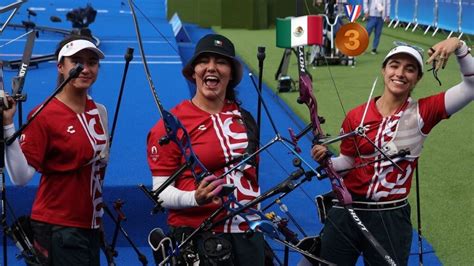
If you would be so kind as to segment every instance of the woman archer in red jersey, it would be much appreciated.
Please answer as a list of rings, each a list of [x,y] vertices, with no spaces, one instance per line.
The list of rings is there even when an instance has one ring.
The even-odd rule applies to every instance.
[[[216,177],[236,165],[245,154],[252,154],[258,146],[257,126],[252,116],[240,106],[235,93],[235,88],[242,79],[242,65],[236,57],[233,43],[223,35],[209,34],[200,39],[196,46],[194,54],[182,70],[183,76],[196,85],[196,92],[191,99],[183,101],[172,109],[171,113],[179,119],[189,134],[192,147],[199,159],[207,169],[215,174],[205,177],[199,184],[191,171],[187,170],[158,196],[168,210],[168,222],[175,240],[180,242],[193,230],[200,227],[203,221],[223,204],[212,201],[221,190],[223,183],[235,185],[234,196],[242,205],[261,195],[256,175],[256,160],[250,160],[220,179]],[[200,265],[264,265],[264,242],[262,234],[257,232],[251,237],[246,236],[248,225],[242,217],[237,215],[212,228],[212,233],[199,235],[193,239],[194,249],[198,253],[193,262],[186,261],[191,264],[199,260]],[[156,191],[185,162],[182,152],[174,142],[164,145],[159,145],[160,140],[167,134],[162,119],[149,131],[147,153],[149,166],[153,177],[153,186]],[[214,221],[221,219],[228,214],[226,210],[217,216]],[[214,241],[214,236],[220,237],[218,245]],[[259,217],[249,216],[251,220]],[[216,251],[212,249],[221,245]]]
[[[104,54],[90,39],[80,36],[73,36],[61,41],[56,52],[57,59],[58,85],[68,78],[71,70],[81,63],[84,67],[77,77],[70,80],[56,96],[50,101],[44,107],[25,129],[21,137],[6,148],[6,165],[11,181],[16,185],[24,186],[32,179],[35,172],[39,172],[41,177],[31,213],[31,226],[33,233],[33,245],[43,265],[100,265],[100,231],[102,212],[102,189],[104,168],[108,158],[107,116],[104,106],[94,101],[89,94],[89,90],[96,80],[99,72],[99,61],[104,58]],[[17,106],[12,98],[8,98],[13,107],[3,112],[4,133],[7,138],[15,133],[13,119]],[[29,113],[30,118],[41,105]]]
[[[455,37],[441,41],[429,49],[427,64],[434,63],[435,71],[445,66],[449,56],[454,55],[458,62],[462,79],[459,83],[444,92],[417,100],[411,98],[411,92],[423,75],[423,52],[413,46],[405,44],[398,45],[389,52],[382,63],[382,74],[384,81],[384,89],[383,94],[355,108],[348,113],[342,125],[342,133],[350,132],[362,126],[369,141],[361,136],[342,140],[339,156],[330,159],[336,171],[353,168],[371,161],[375,162],[342,173],[346,187],[352,195],[354,201],[352,205],[363,223],[398,265],[407,265],[412,239],[412,227],[410,217],[410,206],[407,200],[410,190],[413,173],[421,153],[423,143],[430,132],[441,120],[448,118],[470,103],[474,98],[474,60],[466,44]],[[321,234],[322,242],[321,257],[339,265],[354,265],[361,254],[368,265],[384,265],[385,261],[361,234],[349,217],[349,213],[336,202],[330,210]],[[326,146],[316,145],[311,149],[312,157],[317,161],[321,161],[328,155]],[[394,163],[386,160],[385,156],[393,157]],[[385,155],[378,151],[370,142],[374,143]]]

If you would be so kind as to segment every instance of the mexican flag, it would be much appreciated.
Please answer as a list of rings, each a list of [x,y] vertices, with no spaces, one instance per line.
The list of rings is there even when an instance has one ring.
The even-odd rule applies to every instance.
[[[318,45],[323,45],[323,17],[315,15],[307,15],[309,16],[293,17],[283,19],[277,18],[276,25],[276,46],[282,48],[289,48],[304,45],[302,46],[315,44]]]

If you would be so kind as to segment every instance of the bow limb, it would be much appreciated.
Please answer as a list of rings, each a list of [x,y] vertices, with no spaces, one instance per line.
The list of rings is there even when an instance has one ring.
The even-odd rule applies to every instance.
[[[37,32],[34,30],[32,30],[27,33],[27,39],[24,50],[21,64],[19,67],[18,75],[13,79],[12,84],[12,96],[16,98],[22,96],[22,92],[24,85],[24,83],[32,54],[33,47]]]
[[[167,144],[170,140],[176,143],[180,149],[186,161],[190,166],[192,172],[197,181],[200,181],[204,176],[209,175],[209,171],[205,167],[198,159],[191,146],[190,137],[185,128],[178,119],[169,111],[165,110],[159,98],[153,82],[149,68],[147,63],[138,22],[134,7],[135,5],[132,0],[128,0],[129,5],[133,19],[135,29],[137,37],[141,58],[148,83],[154,99],[159,111],[159,113],[163,120],[167,136],[160,140],[160,145]],[[200,174],[196,174],[196,166],[198,166],[201,170]],[[181,132],[183,136],[179,137],[177,132]]]
[[[385,260],[390,265],[396,265],[395,261],[390,256],[365,226],[352,207],[352,197],[345,185],[342,178],[334,169],[331,160],[328,155],[322,162],[320,162],[322,168],[328,175],[332,188],[335,193],[338,200],[349,213],[351,218],[357,226],[364,236],[377,251]],[[306,66],[304,54],[304,46],[298,46],[297,49],[299,78],[299,97],[298,102],[306,104],[309,109],[313,136],[314,136],[313,143],[319,143],[324,136],[318,117],[317,102],[313,92],[312,82],[306,70]]]
[[[158,96],[155,87],[154,83],[152,79],[151,75],[147,62],[143,46],[143,43],[137,18],[134,7],[134,4],[132,0],[128,0],[129,5],[131,12],[134,24],[135,31],[137,36],[138,46],[139,44],[139,50],[144,68],[145,74],[154,99],[159,111],[161,117],[164,117],[163,111],[164,109]]]
[[[299,60],[299,69],[298,67],[299,75],[299,95],[298,102],[306,104],[309,109],[310,115],[310,121],[312,126],[313,140],[313,144],[319,143],[319,140],[324,137],[324,135],[318,117],[317,101],[313,93],[312,82],[307,72],[306,71],[304,53],[304,46],[297,46],[297,52]],[[352,198],[344,184],[342,179],[333,168],[330,158],[326,157],[321,164],[321,165],[330,177],[332,189],[336,194],[340,202],[345,205],[352,204]]]
[[[13,79],[12,84],[12,96],[18,103],[18,119],[20,127],[23,123],[23,113],[22,102],[26,100],[26,95],[22,93],[26,76],[32,53],[37,32],[33,30],[28,33],[21,64],[19,67],[18,75]]]

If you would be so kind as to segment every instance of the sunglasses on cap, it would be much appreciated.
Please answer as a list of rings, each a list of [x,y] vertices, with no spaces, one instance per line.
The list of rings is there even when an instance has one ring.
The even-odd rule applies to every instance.
[[[396,46],[406,46],[410,47],[414,49],[418,52],[419,52],[422,57],[424,53],[424,49],[418,46],[413,45],[400,41],[395,41],[392,43]]]
[[[404,42],[399,41],[395,41],[392,43],[396,46],[407,46],[412,48],[419,52],[422,56],[424,52],[424,49],[420,47],[414,45],[408,44]],[[437,61],[435,58],[432,63],[432,68],[428,69],[427,72],[432,71],[432,73],[434,77],[439,84],[440,87],[442,84],[438,76],[438,69],[437,71],[435,66],[436,66]]]

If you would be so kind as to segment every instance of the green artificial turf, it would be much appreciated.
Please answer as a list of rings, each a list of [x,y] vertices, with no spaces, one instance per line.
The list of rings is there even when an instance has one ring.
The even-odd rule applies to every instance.
[[[422,227],[422,234],[433,246],[441,261],[446,265],[474,265],[474,190],[473,186],[474,158],[474,104],[471,104],[448,120],[443,121],[434,129],[425,143],[424,150],[419,162]],[[314,92],[317,98],[319,114],[326,118],[326,122],[323,126],[325,132],[336,136],[344,116],[337,94],[340,94],[342,105],[346,112],[357,105],[366,102],[374,79],[378,76],[379,80],[374,95],[380,95],[383,89],[383,80],[381,76],[381,64],[384,57],[393,45],[393,40],[399,40],[420,46],[426,50],[432,45],[447,36],[443,32],[431,38],[431,32],[425,36],[420,29],[413,32],[399,28],[395,29],[384,27],[378,55],[367,53],[357,57],[355,67],[338,65],[334,66],[318,66],[317,68],[307,67],[313,78]],[[275,47],[275,29],[260,30],[224,29],[217,27],[214,30],[228,37],[235,43],[238,54],[258,77],[257,46],[266,46],[266,58],[264,62],[264,82],[276,91],[277,82],[274,77],[283,54],[283,49]],[[412,96],[416,98],[424,97],[446,89],[458,83],[461,79],[457,64],[453,56],[444,70],[438,72],[443,85],[440,87],[430,72],[426,73],[415,89]],[[308,122],[310,117],[307,107],[296,103],[297,92],[278,94],[294,111],[296,115]],[[412,208],[412,221],[416,229],[416,220],[415,183],[414,180],[410,197]],[[288,74],[297,81],[296,57],[292,55]],[[426,65],[425,70],[431,67]]]

